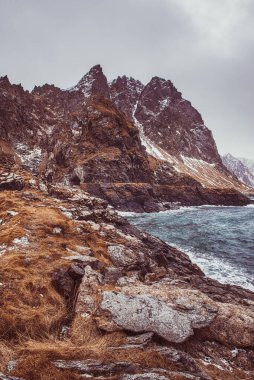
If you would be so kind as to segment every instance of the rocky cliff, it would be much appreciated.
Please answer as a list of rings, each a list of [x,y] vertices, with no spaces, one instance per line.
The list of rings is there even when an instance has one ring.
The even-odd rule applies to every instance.
[[[211,380],[254,379],[254,294],[239,287],[220,284],[206,277],[198,267],[192,264],[187,256],[159,240],[133,227],[102,200],[85,193],[80,187],[50,184],[47,189],[42,184],[39,177],[24,169],[16,167],[8,175],[2,171],[0,178],[6,189],[0,192],[0,240],[0,303],[0,380],[80,380],[85,378],[114,380]]]
[[[37,87],[30,93],[18,85],[11,85],[7,77],[0,78],[0,124],[1,162],[6,165],[17,165],[39,176],[45,186],[52,184],[79,185],[85,190],[110,202],[113,206],[123,210],[152,211],[164,209],[174,202],[179,202],[186,205],[215,204],[248,204],[248,199],[238,192],[246,191],[247,187],[242,184],[223,166],[210,131],[205,127],[199,113],[191,106],[190,102],[184,100],[170,81],[154,78],[145,86],[132,78],[118,78],[109,83],[102,71],[101,67],[97,64],[70,90],[62,90],[52,85]]]

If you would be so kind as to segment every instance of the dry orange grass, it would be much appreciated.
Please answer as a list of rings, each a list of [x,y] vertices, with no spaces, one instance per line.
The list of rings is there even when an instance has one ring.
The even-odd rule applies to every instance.
[[[61,267],[65,267],[70,264],[64,259],[64,255],[69,256],[64,246],[74,244],[77,233],[72,221],[68,220],[59,210],[47,206],[35,208],[14,192],[4,192],[0,194],[1,214],[5,221],[0,233],[0,244],[7,244],[12,249],[1,256],[0,281],[3,285],[0,288],[0,317],[1,321],[0,328],[0,338],[5,339],[26,339],[30,337],[37,338],[53,332],[57,332],[62,321],[66,316],[67,312],[64,300],[57,292],[52,285],[52,273]],[[12,246],[13,239],[22,237],[26,236],[29,242],[28,246]],[[13,217],[5,213],[9,210],[15,211],[19,214]],[[61,234],[53,234],[53,227],[61,228]]]
[[[5,368],[8,362],[12,359],[13,355],[13,349],[10,344],[9,344],[5,342],[1,342],[0,340],[0,371],[3,371]]]
[[[52,286],[50,273],[46,271],[53,263],[46,263],[42,264],[37,255],[38,263],[38,267],[31,267],[31,264],[26,264],[24,255],[12,253],[11,257],[4,255],[1,259],[0,278],[3,285],[0,287],[0,318],[1,322],[0,327],[0,337],[3,339],[20,339],[28,337],[40,337],[52,331],[57,331],[61,322],[66,314],[66,308],[63,299]]]
[[[126,339],[125,334],[121,332],[104,334],[99,331],[93,321],[88,321],[78,314],[73,321],[68,339],[62,341],[49,336],[48,339],[38,341],[30,340],[24,343],[19,349],[17,353],[19,358],[19,364],[12,374],[20,377],[35,379],[37,374],[39,380],[68,378],[75,374],[66,372],[59,372],[51,362],[55,360],[81,360],[90,359],[99,360],[103,363],[119,362],[136,363],[142,366],[170,369],[175,371],[175,366],[171,364],[159,354],[155,352],[147,352],[136,349],[132,350],[128,349],[117,349],[118,346],[125,343]],[[43,374],[40,374],[40,368],[44,365]],[[45,377],[45,367],[47,372],[51,377]],[[66,377],[61,377],[64,373]],[[72,377],[75,379],[80,377]]]
[[[176,366],[171,364],[157,352],[147,352],[135,349],[114,349],[126,342],[126,336],[122,332],[102,334],[93,322],[85,320],[82,316],[76,315],[72,323],[68,336],[63,340],[59,340],[59,331],[69,312],[63,299],[52,285],[52,275],[58,269],[67,267],[71,264],[66,258],[69,254],[65,247],[73,249],[78,245],[86,245],[93,251],[95,256],[106,265],[110,263],[108,257],[106,240],[88,224],[84,224],[77,231],[77,223],[68,219],[58,208],[53,207],[54,201],[40,193],[34,193],[39,199],[31,203],[22,198],[22,193],[10,192],[1,192],[0,197],[1,212],[0,217],[5,220],[0,233],[0,244],[8,244],[12,249],[1,255],[0,278],[0,347],[0,371],[5,371],[7,363],[12,359],[17,359],[17,366],[12,374],[30,380],[77,380],[82,378],[79,374],[66,370],[58,370],[51,361],[62,359],[67,360],[98,359],[106,363],[119,361],[138,364],[153,368],[164,368],[170,370],[177,370]],[[26,236],[29,242],[27,246],[12,246],[13,238]],[[121,237],[115,237],[113,231],[111,238],[116,242],[123,242]],[[8,210],[17,211],[18,215],[12,216],[7,214]],[[61,228],[60,233],[53,234],[54,227]],[[220,379],[214,371],[215,380]],[[171,379],[182,379],[176,376]],[[244,379],[239,374],[239,379]]]
[[[68,370],[64,371],[56,368],[51,362],[51,358],[46,354],[42,352],[42,353],[35,355],[29,355],[21,359],[17,367],[13,373],[13,375],[22,377],[23,379],[32,380],[77,380],[81,379],[81,376],[73,372]]]

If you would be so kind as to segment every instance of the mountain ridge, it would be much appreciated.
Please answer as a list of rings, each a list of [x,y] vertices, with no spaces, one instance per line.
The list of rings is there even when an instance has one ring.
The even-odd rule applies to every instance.
[[[0,80],[0,136],[15,150],[14,161],[39,174],[46,185],[57,183],[64,183],[70,185],[80,185],[104,198],[115,206],[125,210],[148,211],[163,209],[165,202],[179,202],[186,205],[197,204],[245,204],[249,201],[238,192],[245,192],[248,188],[239,182],[223,166],[210,131],[204,125],[201,116],[188,101],[184,100],[170,81],[155,77],[146,85],[132,78],[120,77],[108,83],[100,65],[96,65],[71,89],[63,90],[52,85],[35,86],[30,94],[19,85],[11,85],[6,76]],[[197,132],[193,133],[189,127],[196,124]],[[200,133],[204,137],[198,146],[197,142],[200,138]],[[176,127],[182,132],[177,133]]]

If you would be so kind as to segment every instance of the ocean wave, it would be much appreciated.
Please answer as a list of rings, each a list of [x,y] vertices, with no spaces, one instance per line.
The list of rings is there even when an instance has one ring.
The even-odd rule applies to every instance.
[[[180,206],[179,208],[166,210],[157,212],[152,214],[162,214],[177,213],[187,211],[195,211],[201,209],[220,209],[227,208],[225,209],[232,208],[241,208],[244,206],[232,206],[218,205],[214,205],[204,204],[206,205],[188,206]],[[253,206],[254,206],[254,205],[249,205],[247,206],[244,207]]]
[[[248,276],[244,269],[235,266],[220,258],[214,257],[210,257],[195,251],[192,249],[184,248],[178,245],[168,242],[166,243],[170,245],[187,254],[193,263],[198,265],[207,276],[216,280],[224,284],[228,284],[240,286],[249,290],[254,291],[254,283],[252,278],[248,278]]]

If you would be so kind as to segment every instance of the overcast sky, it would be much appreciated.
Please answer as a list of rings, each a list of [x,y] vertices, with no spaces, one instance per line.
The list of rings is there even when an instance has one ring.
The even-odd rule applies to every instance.
[[[64,89],[75,84],[94,65],[100,62],[106,76],[110,79],[123,74],[137,78],[146,83],[155,75],[172,80],[178,89],[200,112],[208,128],[212,130],[220,153],[230,152],[234,155],[254,159],[254,76],[253,72],[254,68],[254,0],[0,0],[0,75],[7,75],[12,83],[21,83],[25,89],[32,89],[34,85],[52,83]]]

